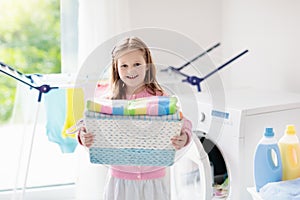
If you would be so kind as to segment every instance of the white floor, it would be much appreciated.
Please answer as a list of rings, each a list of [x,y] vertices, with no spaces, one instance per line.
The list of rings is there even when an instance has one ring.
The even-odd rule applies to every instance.
[[[52,142],[48,141],[45,131],[45,125],[38,125],[35,135],[29,168],[27,168],[28,166],[30,147],[33,130],[33,125],[11,124],[12,125],[1,126],[0,129],[1,136],[0,145],[0,157],[1,161],[0,180],[0,199],[9,199],[13,199],[12,195],[14,190],[18,188],[20,192],[25,186],[29,188],[35,188],[30,190],[26,190],[26,195],[31,196],[25,199],[33,199],[32,194],[38,191],[44,191],[55,188],[52,186],[63,185],[68,185],[67,190],[70,191],[72,185],[76,180],[77,160],[75,154],[65,154],[61,153],[59,146]],[[50,199],[57,199],[53,195],[60,194],[53,192]],[[15,199],[20,199],[20,195],[15,194]],[[26,171],[28,171],[28,175],[26,177]],[[11,196],[11,198],[6,197]]]
[[[48,187],[30,189],[27,189],[24,193],[22,190],[1,192],[0,195],[0,200],[42,200],[40,199],[47,200],[75,200],[76,189],[75,185],[66,185],[64,186],[60,186],[54,187],[56,186]]]

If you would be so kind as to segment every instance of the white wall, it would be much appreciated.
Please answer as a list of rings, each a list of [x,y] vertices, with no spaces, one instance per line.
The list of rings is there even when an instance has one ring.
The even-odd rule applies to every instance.
[[[184,1],[176,0],[162,0],[164,1],[156,0],[149,1],[141,0],[131,0],[129,3],[130,22],[131,28],[154,27],[159,27],[165,29],[171,29],[192,38],[196,42],[203,47],[206,47],[216,42],[219,42],[221,38],[220,29],[221,31],[221,0],[216,0],[212,1],[208,0],[188,0]]]
[[[244,50],[249,49],[248,53],[229,66],[221,71],[221,75],[225,88],[229,88],[249,87],[282,90],[293,92],[300,92],[300,70],[297,49],[300,45],[300,11],[300,1],[294,0],[278,0],[274,1],[268,0],[254,0],[250,1],[240,0],[218,0],[214,1],[204,0],[192,0],[182,1],[166,0],[162,1],[156,0],[149,1],[139,0],[130,0],[129,7],[130,28],[153,27],[159,27],[174,30],[187,36],[192,39],[204,48],[208,47],[214,43],[221,42],[221,48],[216,52],[212,52],[212,58],[216,60],[217,65],[223,63]]]
[[[231,55],[238,49],[249,48],[249,54],[244,60],[233,66],[227,71],[223,73],[227,83],[232,87],[237,87],[250,86],[252,87],[283,90],[293,92],[300,92],[300,78],[299,80],[300,70],[299,56],[300,34],[300,1],[294,0],[263,0],[265,1],[257,0],[248,1],[240,0],[224,0],[222,3],[222,31],[223,53],[224,57]]]

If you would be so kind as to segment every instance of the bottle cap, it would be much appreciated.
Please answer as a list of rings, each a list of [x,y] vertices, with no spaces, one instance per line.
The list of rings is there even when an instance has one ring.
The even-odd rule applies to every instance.
[[[295,126],[293,125],[287,125],[286,128],[285,133],[286,131],[286,133],[291,135],[296,134]]]
[[[274,135],[274,133],[273,128],[266,128],[265,131],[264,136],[269,137],[273,137]]]

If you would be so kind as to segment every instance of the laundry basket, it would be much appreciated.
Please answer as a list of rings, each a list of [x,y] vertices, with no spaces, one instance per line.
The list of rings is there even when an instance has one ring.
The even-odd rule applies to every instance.
[[[174,136],[180,134],[182,125],[181,114],[182,113],[178,112],[172,115],[153,116],[139,115],[133,116],[111,115],[104,114],[97,112],[87,111],[85,114],[85,120],[87,131],[95,134],[94,142],[92,146],[89,150],[90,158],[90,162],[96,164],[119,165],[144,166],[170,166],[174,163],[175,151],[170,139]]]

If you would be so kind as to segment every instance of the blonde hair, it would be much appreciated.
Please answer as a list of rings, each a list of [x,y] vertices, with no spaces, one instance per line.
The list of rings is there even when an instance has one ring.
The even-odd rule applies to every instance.
[[[117,44],[114,48],[112,52],[112,57],[111,80],[111,88],[112,94],[111,99],[126,99],[126,86],[120,78],[118,71],[117,61],[120,56],[131,51],[139,50],[143,52],[146,63],[149,67],[149,70],[147,70],[144,81],[145,85],[144,85],[146,89],[150,94],[160,96],[164,94],[163,90],[156,80],[156,68],[153,62],[150,51],[146,44],[140,39],[136,37],[128,37]]]

